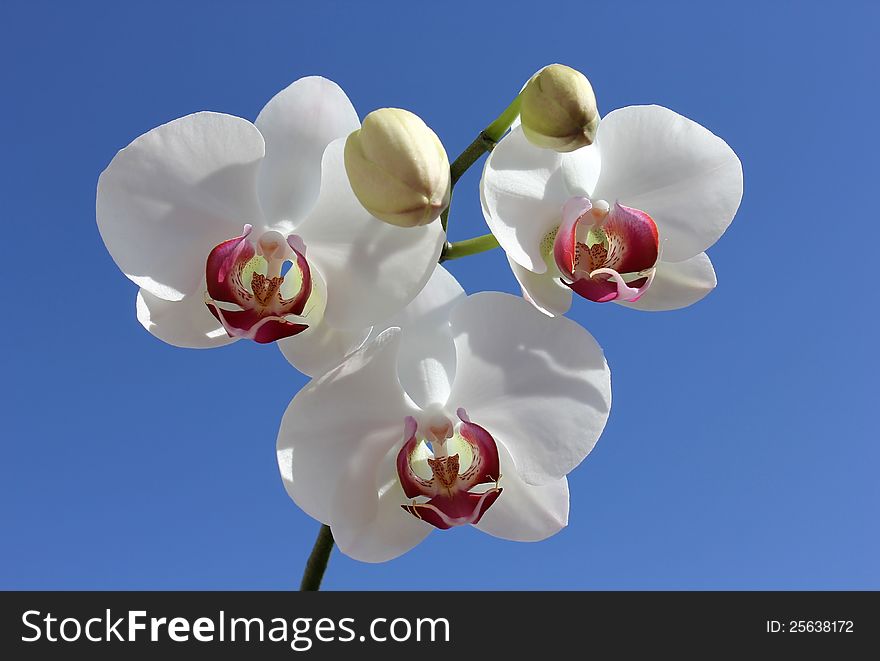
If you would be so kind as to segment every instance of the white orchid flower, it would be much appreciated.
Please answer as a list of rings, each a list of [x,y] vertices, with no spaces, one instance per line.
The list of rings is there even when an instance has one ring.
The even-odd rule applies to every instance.
[[[422,289],[434,269],[445,237],[438,223],[411,231],[380,222],[363,209],[351,191],[343,165],[344,139],[360,125],[349,99],[336,84],[319,76],[300,79],[271,99],[254,122],[210,111],[188,115],[147,132],[118,153],[98,180],[97,223],[108,250],[122,271],[141,288],[137,298],[137,317],[152,334],[172,345],[197,348],[216,347],[244,337],[263,343],[289,337],[310,372],[336,360],[361,343],[370,325],[399,311]]]
[[[600,347],[586,330],[566,319],[552,319],[540,314],[521,298],[491,291],[467,297],[454,279],[439,266],[427,288],[384,331],[332,370],[307,385],[294,398],[284,415],[277,442],[279,468],[288,493],[305,512],[330,526],[341,551],[358,560],[380,563],[398,556],[421,542],[432,530],[471,524],[492,535],[518,541],[537,541],[554,534],[567,524],[569,505],[567,476],[591,451],[606,423],[611,403],[610,374]]]
[[[538,148],[527,142],[520,126],[513,129],[495,148],[486,163],[481,184],[481,200],[486,221],[505,253],[527,299],[548,315],[564,314],[571,306],[572,291],[595,302],[612,301],[643,310],[669,310],[687,306],[705,297],[717,284],[713,266],[704,251],[720,237],[733,219],[744,191],[740,159],[724,141],[700,125],[661,106],[632,106],[612,111],[600,121],[595,143],[566,154]]]

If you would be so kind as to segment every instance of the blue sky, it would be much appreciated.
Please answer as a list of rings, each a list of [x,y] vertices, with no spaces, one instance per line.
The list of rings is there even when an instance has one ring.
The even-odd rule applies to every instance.
[[[592,81],[603,113],[628,104],[659,103],[691,117],[724,138],[742,158],[745,175],[744,201],[731,228],[710,251],[720,283],[710,298],[684,311],[648,314],[579,300],[569,315],[587,327],[604,347],[614,378],[612,417],[594,452],[571,476],[572,509],[569,527],[544,544],[505,543],[468,528],[434,536],[398,561],[366,566],[334,553],[324,586],[331,589],[741,589],[880,589],[880,554],[877,409],[876,213],[877,5],[870,3],[488,3],[233,3],[229,2],[57,3],[4,1],[0,10],[0,133],[0,208],[8,241],[2,265],[2,461],[0,465],[0,588],[286,589],[296,585],[318,526],[285,495],[275,461],[275,436],[284,407],[305,381],[273,348],[241,343],[208,352],[165,346],[142,329],[134,317],[135,289],[106,254],[93,218],[96,178],[118,150],[155,125],[206,108],[253,119],[269,97],[302,75],[321,74],[340,83],[362,116],[380,106],[406,107],[424,117],[454,156],[505,106],[532,72],[556,61],[581,69]],[[449,263],[467,291],[517,289],[501,252]],[[452,240],[484,233],[475,168],[458,185],[450,223]]]

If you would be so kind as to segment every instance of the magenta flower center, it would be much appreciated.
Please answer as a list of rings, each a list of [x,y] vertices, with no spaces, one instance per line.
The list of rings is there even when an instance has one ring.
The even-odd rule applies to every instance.
[[[404,510],[440,529],[447,529],[461,525],[478,523],[486,511],[495,503],[502,491],[498,484],[500,477],[498,448],[491,434],[482,427],[471,422],[462,408],[457,411],[460,421],[456,435],[452,423],[427,425],[427,433],[420,435],[417,420],[407,416],[405,423],[405,441],[397,457],[398,476],[405,494],[413,502],[400,505]],[[459,451],[448,455],[449,446],[455,444]],[[426,441],[430,441],[433,456],[428,455]],[[466,462],[461,459],[464,453],[468,454]],[[488,489],[478,487],[492,484]]]
[[[659,257],[659,232],[653,219],[645,212],[615,203],[613,208],[603,200],[593,201],[583,196],[570,199],[563,208],[562,222],[553,238],[553,258],[565,284],[581,296],[597,302],[620,301],[635,301],[650,287]]]
[[[223,326],[230,337],[251,339],[259,343],[268,343],[298,334],[309,327],[303,316],[305,306],[312,294],[312,275],[302,242],[294,234],[286,238],[276,232],[265,232],[254,245],[250,238],[252,226],[246,225],[242,235],[225,241],[214,248],[209,255],[206,264],[206,306]],[[290,266],[286,273],[282,274],[288,261]]]

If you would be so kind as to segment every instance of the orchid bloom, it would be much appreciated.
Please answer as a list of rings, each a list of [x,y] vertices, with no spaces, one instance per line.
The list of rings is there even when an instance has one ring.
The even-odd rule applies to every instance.
[[[572,291],[594,302],[614,302],[642,310],[670,310],[694,304],[716,287],[714,268],[704,251],[721,236],[734,217],[743,194],[741,161],[726,143],[699,124],[660,106],[634,106],[613,111],[600,121],[595,143],[566,154],[538,148],[528,143],[520,126],[513,129],[495,148],[486,163],[481,184],[481,199],[486,222],[509,258],[510,265],[527,299],[547,315],[562,315],[571,307]]]
[[[415,230],[400,229],[374,219],[361,206],[350,189],[343,162],[344,139],[360,125],[349,99],[335,83],[317,76],[298,80],[271,99],[253,123],[231,115],[203,111],[167,123],[139,137],[117,154],[99,179],[96,204],[98,226],[108,250],[122,271],[141,288],[137,298],[137,318],[153,335],[175,346],[203,348],[220,346],[245,337],[264,344],[284,338],[294,346],[287,357],[299,357],[310,372],[335,362],[361,343],[372,324],[399,311],[421,290],[435,267],[444,239],[439,223]]]
[[[378,563],[402,555],[432,532],[470,524],[494,536],[520,541],[537,541],[554,534],[567,524],[569,505],[567,475],[588,455],[602,432],[610,410],[610,374],[601,349],[587,331],[567,319],[552,319],[537,313],[519,297],[489,291],[467,297],[454,279],[439,266],[425,290],[381,333],[332,370],[307,384],[294,398],[283,417],[276,446],[280,472],[289,495],[309,515],[330,526],[339,548],[353,559]]]

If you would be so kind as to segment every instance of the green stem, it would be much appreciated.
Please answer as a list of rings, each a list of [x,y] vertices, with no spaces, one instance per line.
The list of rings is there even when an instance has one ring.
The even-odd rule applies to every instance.
[[[498,142],[519,114],[522,96],[518,95],[509,105],[483,132],[487,138],[496,143]]]
[[[451,206],[452,198],[450,194],[450,201],[449,203],[442,213],[440,217],[441,225],[444,232],[446,234],[448,223],[448,218]]]
[[[488,137],[485,132],[481,132],[477,137],[453,162],[450,167],[451,183],[453,187],[465,172],[484,154],[492,150],[497,142]]]
[[[451,177],[451,183],[453,187],[464,173],[485,153],[490,152],[508,129],[519,113],[520,105],[520,98],[518,95],[511,103],[485,130],[481,131],[477,137],[453,162],[450,167]]]
[[[447,243],[444,248],[439,260],[440,263],[451,260],[467,256],[482,253],[500,246],[497,240],[491,233],[477,237],[452,243]]]
[[[454,160],[450,167],[451,188],[453,188],[464,173],[484,154],[492,150],[519,114],[520,106],[520,96],[518,95],[509,105],[487,128],[480,132],[476,139]],[[448,225],[448,219],[451,203],[451,198],[450,203],[441,215],[441,224],[445,232]]]
[[[305,567],[299,591],[318,591],[329,560],[330,555],[334,545],[334,541],[330,527],[322,524],[312,550]]]

